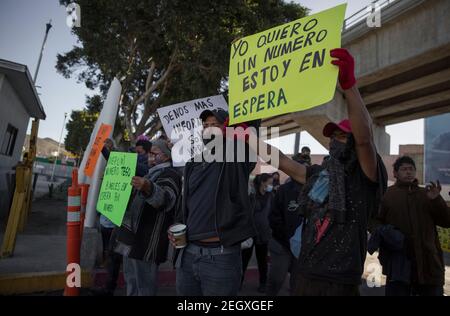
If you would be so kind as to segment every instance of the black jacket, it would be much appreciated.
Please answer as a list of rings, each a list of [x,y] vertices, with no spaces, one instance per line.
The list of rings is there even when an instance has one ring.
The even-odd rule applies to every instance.
[[[218,190],[205,198],[215,198],[215,211],[217,232],[222,246],[229,247],[238,244],[247,239],[256,235],[254,224],[252,218],[253,210],[253,206],[248,194],[248,183],[250,174],[256,165],[256,162],[249,162],[249,146],[245,143],[246,154],[246,162],[221,162],[221,171],[218,180]],[[183,195],[181,206],[177,216],[177,221],[183,223],[187,223],[187,217],[186,196],[188,180],[193,168],[197,162],[190,161],[186,164],[184,172]]]
[[[266,192],[263,196],[259,193],[251,194],[250,197],[253,204],[254,202],[253,214],[253,218],[257,234],[254,239],[255,243],[259,245],[268,244],[271,237],[271,229],[269,221],[269,217],[272,207],[273,199],[273,193]]]
[[[273,201],[271,212],[269,216],[269,221],[273,238],[287,249],[290,249],[290,239],[301,222],[303,218],[299,213],[298,208],[298,198],[303,185],[291,180],[291,181],[280,186]]]
[[[249,176],[256,163],[236,163],[222,162],[220,177],[217,179],[218,183],[218,188],[217,192],[211,192],[211,196],[206,198],[214,198],[215,202],[216,228],[222,245],[226,247],[232,246],[256,235],[256,233],[252,219],[252,214],[253,206],[248,195],[248,186]],[[184,174],[183,195],[181,211],[177,218],[183,223],[187,223],[187,218],[186,197],[184,193],[187,192],[187,181],[196,162],[188,162],[185,167]]]

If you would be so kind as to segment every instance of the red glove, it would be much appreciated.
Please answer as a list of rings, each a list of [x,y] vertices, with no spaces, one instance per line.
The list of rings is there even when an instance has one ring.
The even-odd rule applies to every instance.
[[[241,123],[236,126],[233,126],[234,130],[234,131],[231,135],[233,135],[235,141],[236,140],[240,140],[244,142],[247,142],[249,138],[249,137],[248,133],[245,133],[245,132],[248,127],[248,125],[244,123]],[[225,121],[223,125],[222,130],[224,137],[229,137],[230,135],[227,135],[226,130],[227,127],[231,127],[229,125],[229,116]],[[240,127],[244,130],[243,131],[240,129],[235,129],[239,127]]]
[[[356,84],[356,80],[354,76],[354,60],[352,55],[345,49],[341,48],[333,49],[330,53],[331,57],[337,58],[337,60],[332,60],[332,64],[339,67],[339,81],[342,89],[346,90],[352,88]]]

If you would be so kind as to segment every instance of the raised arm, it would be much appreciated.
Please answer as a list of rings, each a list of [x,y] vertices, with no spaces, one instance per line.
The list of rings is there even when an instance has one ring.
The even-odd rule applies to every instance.
[[[239,124],[237,129],[234,130],[230,133],[223,131],[228,137],[232,137],[248,143],[250,149],[252,150],[267,163],[282,171],[298,182],[301,183],[305,183],[306,179],[306,167],[303,165],[291,159],[285,155],[275,147],[266,143],[260,138],[258,136],[256,129],[260,125],[254,126],[249,126],[245,124]],[[224,123],[224,128],[228,127],[228,120]]]
[[[339,67],[339,81],[346,98],[349,119],[352,127],[352,131],[355,141],[355,147],[359,163],[363,171],[368,178],[375,182],[377,181],[377,166],[376,149],[373,138],[372,129],[372,120],[368,111],[356,86],[356,81],[354,75],[354,60],[350,53],[345,49],[335,49],[331,51],[331,56],[338,59],[331,62]]]
[[[291,159],[285,155],[277,148],[266,143],[260,138],[256,138],[256,142],[249,141],[249,145],[251,149],[255,151],[264,161],[270,164],[274,167],[282,171],[299,183],[306,183],[306,167],[303,165]]]

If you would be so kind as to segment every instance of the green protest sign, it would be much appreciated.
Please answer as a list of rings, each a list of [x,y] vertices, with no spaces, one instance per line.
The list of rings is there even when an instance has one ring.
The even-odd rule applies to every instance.
[[[131,153],[111,152],[105,172],[97,204],[97,210],[104,215],[116,225],[121,226],[123,218],[132,190],[131,181],[136,172],[137,154]]]
[[[442,250],[446,252],[450,253],[450,229],[443,228],[438,226],[436,226],[438,234],[438,235],[441,245]]]
[[[244,122],[312,108],[328,102],[333,98],[337,82],[338,67],[331,64],[330,50],[341,47],[341,32],[347,4],[343,4],[334,8],[249,36],[232,43],[229,76],[229,104],[230,124]]]

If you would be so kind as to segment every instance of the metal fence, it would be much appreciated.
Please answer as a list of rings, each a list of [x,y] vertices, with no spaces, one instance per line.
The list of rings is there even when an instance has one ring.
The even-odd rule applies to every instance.
[[[51,163],[36,161],[33,166],[33,173],[38,174],[41,176],[47,176],[47,179],[50,179],[51,177],[54,165],[55,164]],[[55,167],[55,171],[54,176],[60,178],[70,178],[72,172],[73,166],[63,165],[57,164]]]
[[[372,12],[367,9],[373,7],[370,5],[368,6],[363,8],[344,20],[344,30],[346,30],[362,21],[367,19],[367,18],[371,13]],[[376,5],[380,10],[385,7],[398,0],[377,0],[372,2],[372,5]]]

